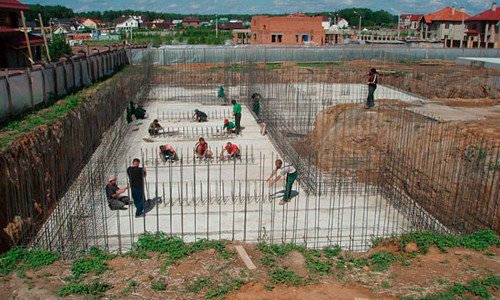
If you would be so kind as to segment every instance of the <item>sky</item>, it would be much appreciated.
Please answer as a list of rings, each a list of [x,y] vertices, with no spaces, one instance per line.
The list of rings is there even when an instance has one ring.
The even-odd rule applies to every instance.
[[[393,14],[416,13],[429,13],[447,6],[464,6],[468,14],[476,14],[490,7],[493,0],[368,0],[245,0],[47,0],[43,1],[35,0],[21,0],[20,2],[28,4],[61,5],[72,8],[76,12],[95,10],[117,10],[128,9],[189,14],[225,14],[229,13],[242,14],[265,14],[303,12],[316,12],[333,11],[344,8],[353,7],[364,7],[376,10],[383,9]]]

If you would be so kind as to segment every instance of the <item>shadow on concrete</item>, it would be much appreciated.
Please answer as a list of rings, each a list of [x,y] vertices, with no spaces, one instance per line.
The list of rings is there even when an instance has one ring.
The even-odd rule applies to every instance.
[[[275,193],[270,195],[270,198],[275,198],[273,199],[282,198],[285,191],[284,189],[279,191],[278,191]],[[292,199],[299,195],[298,191],[294,190],[291,191],[290,199]]]
[[[162,201],[161,197],[156,197],[152,199],[148,199],[144,204],[144,213],[148,213],[149,212],[158,204],[162,202]]]

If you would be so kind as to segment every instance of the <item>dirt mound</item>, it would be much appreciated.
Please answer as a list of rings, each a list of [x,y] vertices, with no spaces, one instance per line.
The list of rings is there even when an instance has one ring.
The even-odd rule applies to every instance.
[[[306,261],[302,253],[301,253],[297,251],[292,251],[282,259],[281,264],[299,276],[304,278],[308,276],[309,274],[309,270],[308,272]]]

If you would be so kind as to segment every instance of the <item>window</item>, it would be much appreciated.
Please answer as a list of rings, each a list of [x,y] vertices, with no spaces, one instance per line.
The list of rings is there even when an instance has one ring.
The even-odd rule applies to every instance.
[[[272,34],[271,37],[271,41],[272,43],[276,43],[276,37],[278,37],[274,34]]]
[[[266,25],[263,25],[263,30],[267,30]]]
[[[296,43],[299,43],[299,35],[295,35]]]
[[[278,43],[282,43],[282,35],[280,34],[278,35],[277,36],[277,41]]]
[[[302,42],[308,42],[309,40],[309,36],[307,35],[302,35]]]

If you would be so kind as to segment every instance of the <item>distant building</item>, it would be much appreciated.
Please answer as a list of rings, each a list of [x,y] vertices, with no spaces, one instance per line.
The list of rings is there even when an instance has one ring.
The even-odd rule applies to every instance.
[[[339,29],[347,29],[349,28],[349,24],[347,20],[342,18],[340,19],[339,19],[336,25],[337,25]]]
[[[423,39],[434,41],[444,41],[445,47],[457,47],[463,41],[465,33],[465,26],[464,21],[471,16],[465,13],[463,7],[459,11],[454,7],[445,7],[445,8],[430,14],[424,16],[421,23],[421,35]]]
[[[93,19],[87,18],[82,21],[82,25],[83,25],[88,28],[95,29],[97,29],[102,26],[102,22],[100,20],[96,19]]]
[[[415,31],[420,29],[420,25],[422,22],[424,15],[418,14],[403,14],[401,15],[400,16],[400,27],[407,30],[411,30]]]
[[[20,11],[29,11],[29,8],[16,0],[0,0],[0,68],[11,68],[26,67],[31,65],[29,59],[28,42],[33,56],[32,61],[34,62],[42,59],[42,46],[44,42],[42,38],[28,33],[26,38],[24,33],[21,28]]]
[[[500,48],[500,9],[498,9],[496,3],[492,3],[491,8],[478,14],[468,18],[465,21],[467,29],[466,32],[466,42],[464,47],[473,48]]]
[[[139,28],[139,21],[133,17],[132,16],[128,16],[128,17],[123,16],[118,18],[117,17],[115,29],[117,32],[120,31],[128,31],[132,29],[136,29]]]
[[[201,22],[198,17],[194,16],[190,16],[183,18],[182,23],[183,27],[192,27],[196,28],[201,27]]]
[[[150,29],[151,28],[161,29],[168,30],[175,29],[175,25],[170,21],[163,21],[165,22],[157,23],[151,23]]]
[[[223,23],[218,23],[217,25],[219,30],[228,30],[243,29],[245,28],[243,24],[243,22],[225,22]]]
[[[252,17],[251,26],[251,44],[302,45],[304,44],[325,45],[325,30],[322,25],[325,17],[319,16],[307,16],[302,13],[298,13],[287,16],[256,16]]]

